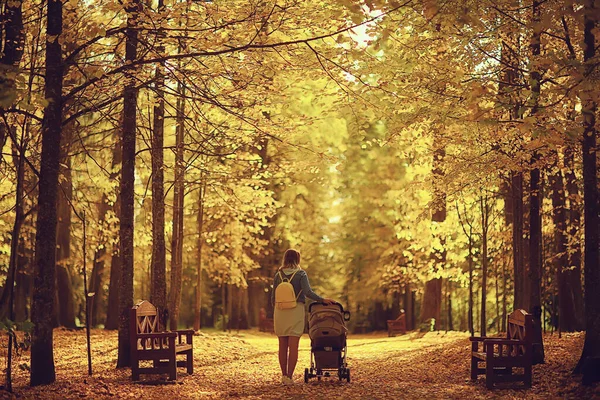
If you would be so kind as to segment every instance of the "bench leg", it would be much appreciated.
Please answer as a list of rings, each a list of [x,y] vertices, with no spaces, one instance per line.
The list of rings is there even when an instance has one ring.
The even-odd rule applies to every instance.
[[[193,350],[189,350],[189,351],[186,356],[187,366],[187,372],[189,375],[193,374]]]
[[[169,379],[170,380],[177,380],[177,365],[176,356],[174,353],[169,359],[168,361]]]
[[[139,368],[139,361],[137,360],[132,360],[132,364],[131,368],[132,374],[132,379],[133,381],[137,381],[140,379]]]
[[[494,385],[494,371],[493,364],[489,358],[486,361],[486,387],[489,389],[493,389]]]
[[[529,365],[524,367],[524,383],[525,387],[530,388],[532,385],[532,366],[530,363]]]
[[[471,357],[471,380],[473,381],[477,380],[478,374],[478,359],[474,357]]]

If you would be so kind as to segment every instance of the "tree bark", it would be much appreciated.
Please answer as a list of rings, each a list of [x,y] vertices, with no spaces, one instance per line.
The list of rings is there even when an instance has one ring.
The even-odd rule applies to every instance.
[[[45,98],[49,101],[44,110],[44,116],[42,124],[42,149],[40,169],[38,205],[38,216],[36,224],[35,262],[36,268],[32,308],[32,321],[34,325],[31,346],[31,375],[30,382],[32,386],[55,382],[55,370],[53,352],[53,335],[52,320],[55,292],[56,237],[57,219],[57,198],[63,105],[62,95],[63,77],[63,65],[60,38],[62,31],[62,2],[58,0],[48,0],[47,15],[46,61],[45,82]]]
[[[523,228],[523,207],[523,175],[520,171],[512,174],[511,184],[512,192],[513,196],[512,200],[513,206],[513,226],[512,230],[513,254],[514,286],[514,293],[513,310],[522,309],[524,305],[524,271],[524,251]]]
[[[570,239],[568,243],[568,260],[569,270],[565,272],[569,290],[573,299],[575,306],[575,330],[580,331],[584,329],[585,309],[584,305],[581,272],[582,254],[580,237],[581,223],[581,198],[579,193],[578,182],[575,173],[574,159],[575,143],[569,143],[566,149],[564,158],[566,187],[568,194],[568,235]]]
[[[5,111],[13,105],[16,98],[15,93],[16,90],[15,85],[19,64],[22,58],[25,38],[23,28],[22,0],[7,2],[0,16],[2,23],[0,27],[0,73],[2,76],[2,82],[0,82],[0,149],[4,148],[10,127],[6,126],[4,118]],[[0,165],[2,162],[3,156],[0,150]]]
[[[427,281],[425,285],[425,290],[421,310],[421,323],[431,318],[435,318],[435,329],[440,330],[440,320],[442,297],[442,278],[435,278]],[[446,197],[440,181],[444,175],[442,166],[445,155],[445,150],[443,147],[435,148],[433,159],[434,199],[435,210],[432,214],[432,222],[444,222],[446,218]],[[438,251],[433,249],[432,256],[436,270],[443,269],[446,259],[446,254],[445,250]],[[440,238],[442,245],[444,245],[444,239]]]
[[[109,286],[107,302],[105,330],[114,330],[118,329],[119,319],[119,301],[120,281],[121,273],[120,244],[116,242],[111,249],[111,262],[109,280]],[[122,137],[117,133],[117,142],[113,150],[112,171],[110,177],[112,181],[119,181],[120,187],[120,171],[115,171],[115,168],[122,165]],[[120,217],[121,203],[121,196],[120,189],[117,189],[116,200],[112,207],[113,212]]]
[[[206,189],[206,184],[201,174],[201,178],[198,196],[198,205],[197,224],[198,228],[197,251],[197,261],[198,267],[196,281],[194,316],[194,330],[199,330],[201,326],[202,296],[202,258],[203,236],[204,210],[204,200]]]
[[[121,196],[120,230],[119,234],[120,242],[121,272],[119,300],[119,314],[118,353],[117,367],[127,367],[131,366],[129,331],[129,312],[133,305],[134,244],[133,240],[134,226],[134,200],[136,127],[137,105],[137,91],[134,78],[129,76],[124,90],[123,111],[122,156],[122,164],[120,188]],[[137,57],[138,32],[137,31],[138,15],[141,10],[140,0],[132,0],[126,8],[127,15],[126,44],[126,62],[134,62]]]
[[[541,281],[542,253],[541,244],[542,238],[541,215],[541,200],[540,169],[536,166],[540,156],[534,152],[532,159],[533,168],[530,172],[530,180],[529,239],[529,272],[530,294],[529,301],[530,311],[533,315],[533,364],[544,363],[544,353],[542,333],[541,306]],[[533,63],[537,62],[541,50],[540,37],[541,33],[540,20],[541,0],[533,0],[532,14],[533,18],[533,34],[531,42],[531,50]],[[541,87],[541,75],[535,66],[530,75],[532,98],[532,105],[531,116],[537,112]]]
[[[164,173],[164,116],[165,112],[164,93],[164,62],[157,64],[155,71],[155,85],[156,103],[154,107],[154,116],[152,138],[151,162],[152,170],[152,248],[150,301],[161,311],[167,308],[166,256],[165,231]],[[164,11],[164,0],[158,0],[158,13]],[[160,42],[157,48],[159,55],[165,50]],[[158,40],[162,41],[162,32],[159,32]]]
[[[565,210],[566,206],[565,193],[562,173],[560,169],[551,178],[553,214],[554,232],[554,261],[556,272],[556,279],[558,292],[559,326],[561,332],[571,332],[576,330],[576,311],[573,297],[569,287],[567,276],[569,270],[568,263],[566,224],[566,214]]]
[[[597,367],[600,356],[600,289],[600,255],[599,251],[600,243],[599,227],[600,223],[599,209],[597,151],[597,137],[596,120],[597,102],[593,88],[581,91],[583,122],[584,127],[582,144],[583,156],[584,203],[584,231],[585,235],[584,256],[584,279],[585,323],[586,333],[584,345],[581,357],[574,372],[583,372],[583,383],[587,385],[600,380],[600,374]],[[596,41],[594,36],[598,17],[598,11],[594,0],[587,0],[584,4],[584,46],[585,76],[589,77],[594,71]],[[595,368],[592,362],[595,358]]]
[[[57,283],[56,292],[57,306],[55,309],[58,325],[70,328],[76,328],[75,315],[75,308],[73,288],[71,278],[70,266],[71,218],[71,204],[73,187],[72,183],[71,168],[71,161],[68,154],[68,150],[70,146],[70,141],[69,134],[65,134],[63,137],[61,160],[59,170],[62,177],[59,184],[58,195],[57,215],[58,219],[57,226],[57,256],[56,275]]]
[[[480,324],[481,336],[486,336],[487,320],[486,312],[487,294],[487,285],[488,265],[489,261],[488,256],[488,242],[489,214],[490,211],[487,198],[482,196],[480,199],[481,223],[482,227],[482,233],[481,237],[482,241],[482,280],[481,287],[482,291],[481,298],[481,317]]]
[[[183,123],[183,118],[185,111],[183,98],[179,99],[178,111],[181,121],[177,124],[176,135],[176,148],[173,209],[173,228],[171,252],[171,280],[169,304],[170,312],[170,327],[173,331],[177,328],[181,298],[182,285],[183,253],[184,211],[184,200],[185,196],[184,185],[185,172],[184,159],[184,139],[185,127]]]

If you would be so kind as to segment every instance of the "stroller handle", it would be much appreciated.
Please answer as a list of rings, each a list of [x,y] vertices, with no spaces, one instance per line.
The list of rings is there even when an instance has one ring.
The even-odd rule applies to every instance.
[[[350,319],[351,314],[349,311],[345,311],[341,303],[335,302],[334,301],[333,305],[337,305],[342,313],[344,317],[344,321],[349,321]],[[323,302],[314,302],[309,305],[309,313],[312,312],[312,307],[315,305],[325,305],[325,306],[329,305]]]

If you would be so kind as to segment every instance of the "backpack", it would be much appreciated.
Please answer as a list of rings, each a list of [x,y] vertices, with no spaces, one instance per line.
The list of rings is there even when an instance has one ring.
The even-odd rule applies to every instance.
[[[278,272],[281,282],[275,289],[275,303],[277,308],[282,310],[295,308],[297,304],[297,300],[302,290],[298,294],[298,296],[296,296],[294,288],[291,281],[295,275],[298,271],[297,269],[290,278],[284,278],[280,271]]]

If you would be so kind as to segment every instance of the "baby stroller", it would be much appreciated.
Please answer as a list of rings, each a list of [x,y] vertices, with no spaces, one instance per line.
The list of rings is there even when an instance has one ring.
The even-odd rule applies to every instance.
[[[344,311],[341,304],[337,303],[330,305],[326,305],[322,303],[312,303],[309,307],[309,334],[311,341],[311,367],[305,369],[304,376],[305,383],[308,383],[309,379],[315,377],[319,380],[324,376],[328,378],[335,369],[337,371],[337,375],[340,381],[346,379],[350,383],[350,370],[347,366],[346,359],[347,346],[346,342],[347,330],[344,322],[350,320],[350,312]]]

